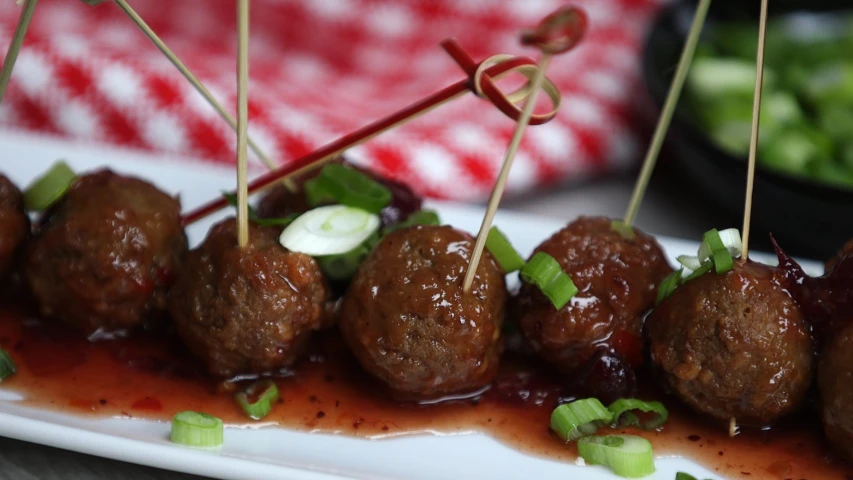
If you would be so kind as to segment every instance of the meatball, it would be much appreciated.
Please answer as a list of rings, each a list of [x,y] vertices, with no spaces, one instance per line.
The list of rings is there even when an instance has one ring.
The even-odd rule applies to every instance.
[[[853,461],[853,324],[847,324],[834,335],[829,338],[821,357],[818,373],[818,383],[821,399],[820,408],[825,434],[829,442],[836,450],[840,454],[849,460]]]
[[[30,223],[25,211],[23,197],[20,191],[7,177],[0,175],[0,282],[8,274],[16,258],[16,254],[30,231]]]
[[[226,219],[214,226],[203,243],[189,254],[187,263],[170,294],[169,309],[179,336],[190,351],[205,361],[210,373],[223,378],[277,372],[292,365],[302,351],[312,332],[319,329],[323,323],[328,291],[318,264],[311,256],[288,251],[278,243],[278,230],[250,224],[249,244],[242,248],[237,245],[236,223],[234,219]]]
[[[506,290],[503,272],[488,252],[483,253],[470,293],[463,293],[462,286],[474,241],[468,234],[447,226],[415,226],[398,230],[386,236],[360,266],[344,299],[339,322],[344,338],[364,369],[385,384],[395,396],[401,399],[428,399],[450,394],[471,393],[489,384],[497,372],[502,347],[501,328],[505,310]]]
[[[853,255],[853,239],[850,239],[835,256],[827,260],[825,264],[825,271],[830,273],[845,256]]]
[[[187,250],[187,241],[181,222],[179,201],[140,179],[118,175],[107,169],[76,178],[63,198],[48,210],[42,218],[27,252],[25,274],[42,314],[75,326],[89,334],[114,332],[130,328],[165,312],[168,291],[184,261]]]
[[[642,347],[640,338],[643,314],[654,305],[658,285],[671,271],[660,246],[652,237],[636,230],[634,238],[630,240],[613,230],[610,219],[601,217],[581,217],[556,233],[537,248],[534,252],[545,252],[555,258],[580,291],[563,309],[556,310],[548,298],[535,286],[524,283],[515,300],[515,309],[520,328],[528,342],[537,354],[564,372],[573,373],[605,345],[616,349],[634,366],[642,361]]]
[[[732,270],[723,274],[708,273],[679,287],[653,310],[645,323],[651,358],[664,384],[682,400],[696,410],[724,422],[734,418],[743,425],[766,426],[798,408],[805,397],[813,376],[813,342],[809,327],[798,306],[780,284],[782,272],[762,264],[736,262]]]

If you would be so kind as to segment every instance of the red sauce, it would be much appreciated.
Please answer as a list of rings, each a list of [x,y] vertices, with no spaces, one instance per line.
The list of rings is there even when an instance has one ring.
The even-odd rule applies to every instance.
[[[562,390],[560,378],[527,357],[507,357],[493,387],[478,398],[427,405],[402,404],[391,401],[360,370],[336,333],[322,335],[289,377],[276,379],[282,398],[264,422],[304,431],[333,433],[371,438],[430,432],[485,432],[513,447],[534,455],[573,462],[577,451],[559,441],[548,432],[549,416]],[[163,334],[139,334],[130,339],[107,340],[93,343],[56,324],[37,319],[21,307],[0,307],[0,344],[18,364],[19,373],[3,382],[3,388],[17,391],[25,395],[24,405],[74,414],[101,417],[129,417],[166,421],[181,410],[205,411],[233,425],[250,423],[233,400],[234,390],[246,387],[218,383],[202,374],[200,366],[190,358],[175,339]],[[672,417],[661,432],[629,432],[649,437],[658,456],[687,456],[728,478],[777,480],[786,479],[853,479],[853,467],[830,455],[821,435],[818,419],[809,411],[794,422],[768,431],[745,431],[733,439],[728,437],[724,428],[709,423],[660,394],[649,390],[640,397],[665,400]],[[652,382],[641,376],[641,385]]]

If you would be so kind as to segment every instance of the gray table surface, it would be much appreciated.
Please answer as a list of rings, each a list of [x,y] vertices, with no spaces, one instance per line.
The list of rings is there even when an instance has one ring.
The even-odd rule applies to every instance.
[[[153,480],[195,479],[200,477],[182,474],[90,456],[8,439],[0,438],[0,480],[59,479],[103,480],[108,479]],[[598,180],[561,188],[541,195],[507,201],[502,208],[544,216],[569,220],[581,215],[603,215],[621,218],[630,197],[634,179],[627,176]],[[638,226],[652,233],[677,237],[698,239],[710,225],[719,226],[719,220],[707,213],[709,209],[674,177],[665,174],[657,177],[652,183],[637,221]]]

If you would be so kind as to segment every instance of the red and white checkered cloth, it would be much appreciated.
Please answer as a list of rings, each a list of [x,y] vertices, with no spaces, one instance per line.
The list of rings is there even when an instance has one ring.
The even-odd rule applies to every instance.
[[[478,60],[497,53],[536,55],[519,44],[519,31],[536,23],[567,0],[428,0],[254,0],[251,7],[250,134],[274,160],[284,163],[466,76],[437,43],[452,35]],[[194,155],[218,162],[235,162],[235,134],[118,8],[109,2],[90,7],[79,0],[43,0],[39,3],[0,112],[0,124],[85,140]],[[589,13],[591,27],[579,48],[554,59],[547,74],[563,92],[563,108],[552,122],[529,129],[510,176],[509,189],[516,192],[616,168],[636,159],[637,145],[629,124],[631,99],[637,84],[639,51],[648,23],[661,0],[571,0]],[[462,200],[483,200],[491,189],[515,123],[489,103],[469,95],[350,151],[352,158],[385,174],[408,182],[425,195]],[[137,11],[216,96],[233,111],[236,100],[236,8],[234,0],[128,0]],[[3,51],[10,40],[19,12],[12,0],[3,0],[0,9],[0,39]]]

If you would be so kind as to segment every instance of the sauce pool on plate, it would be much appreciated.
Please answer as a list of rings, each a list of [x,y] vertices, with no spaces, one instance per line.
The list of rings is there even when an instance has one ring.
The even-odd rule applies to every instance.
[[[130,338],[90,342],[78,333],[53,322],[41,320],[27,308],[8,304],[0,307],[0,347],[9,352],[17,364],[19,373],[3,381],[2,388],[18,392],[26,398],[18,403],[35,408],[96,417],[119,417],[169,421],[178,412],[186,410],[202,411],[218,417],[231,426],[250,424],[275,425],[292,429],[378,439],[411,434],[484,432],[523,452],[573,464],[578,454],[575,448],[558,440],[549,431],[550,415],[564,390],[559,377],[534,360],[518,355],[505,355],[500,373],[490,389],[476,397],[425,405],[394,402],[360,369],[336,332],[320,335],[294,370],[275,380],[282,395],[279,403],[261,423],[249,420],[234,400],[233,395],[249,383],[227,384],[212,380],[174,337],[166,333],[140,333]],[[621,430],[650,439],[658,456],[681,456],[690,458],[727,478],[781,480],[853,480],[853,467],[833,456],[822,438],[819,419],[811,410],[785,424],[768,431],[746,431],[730,439],[724,428],[711,424],[660,393],[646,390],[641,399],[661,399],[670,411],[670,419],[661,431]],[[641,386],[654,383],[650,379],[640,377]]]

